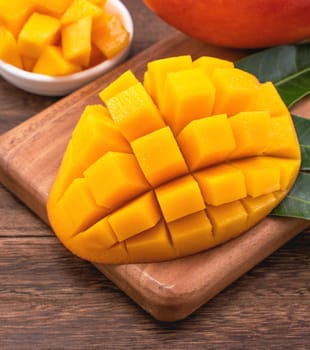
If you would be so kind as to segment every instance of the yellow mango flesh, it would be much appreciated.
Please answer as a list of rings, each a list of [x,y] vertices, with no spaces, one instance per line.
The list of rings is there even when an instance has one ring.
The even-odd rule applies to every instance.
[[[32,0],[35,6],[36,10],[40,12],[41,13],[59,18],[62,16],[70,4],[71,4],[72,0],[43,0],[45,1],[39,0]]]
[[[9,0],[11,1],[4,0],[0,0],[0,22],[12,33],[15,38],[17,38],[21,29],[31,14],[34,10],[34,5],[32,0]]]
[[[91,54],[91,50],[92,46],[91,43],[91,39],[92,17],[88,16],[69,24],[62,29],[61,33],[63,54],[66,59],[76,63],[82,66],[87,67],[89,64]]]
[[[59,238],[67,248],[80,257],[98,263],[131,263],[169,260],[203,251],[225,242],[240,235],[264,218],[285,196],[293,185],[299,170],[301,160],[298,142],[290,115],[271,83],[260,84],[254,76],[233,67],[231,62],[213,58],[202,57],[193,62],[189,56],[181,56],[150,62],[141,85],[131,71],[126,72],[99,93],[104,104],[87,106],[71,137],[60,168],[50,193],[47,207],[50,223]]]
[[[173,130],[175,134],[178,134],[190,121],[209,116],[211,113],[215,98],[215,89],[212,83],[202,68],[193,68],[176,72],[171,72],[166,78],[162,97],[161,110],[167,123]]]
[[[18,48],[17,43],[12,33],[4,28],[5,27],[0,27],[0,59],[10,64],[19,68],[23,68],[23,63],[20,57]]]
[[[18,45],[20,53],[23,56],[34,58],[38,58],[42,52],[44,48],[48,45],[52,45],[56,44],[59,38],[60,34],[60,23],[57,19],[50,16],[40,14],[35,12],[32,15],[25,24],[21,31],[19,35],[18,41]]]
[[[14,0],[8,1],[0,0],[0,60],[30,72],[54,76],[69,75],[95,66],[117,55],[128,45],[130,36],[120,18],[108,12],[106,8],[106,0]],[[50,49],[51,45],[58,48],[59,53],[54,49]],[[55,59],[55,67],[50,67]]]
[[[53,76],[62,76],[75,73],[81,70],[81,66],[71,62],[65,59],[63,56],[61,48],[57,46],[46,46],[38,59],[35,64],[33,70],[34,73],[43,74]]]
[[[73,1],[69,6],[64,13],[61,18],[61,22],[64,26],[65,25],[75,22],[81,19],[89,16],[92,18],[96,17],[102,14],[103,10],[102,9],[91,2],[87,0],[73,0]]]
[[[161,106],[161,100],[164,87],[167,75],[169,73],[192,68],[192,61],[190,55],[182,56],[163,59],[153,61],[148,63],[148,68],[146,72],[147,80],[149,82],[144,81],[144,84],[148,92],[158,106]]]
[[[117,16],[109,16],[103,15],[95,20],[93,28],[92,37],[93,42],[98,49],[102,52],[105,57],[110,58],[114,56],[120,51],[127,46],[129,39],[129,34],[125,29],[122,23]]]

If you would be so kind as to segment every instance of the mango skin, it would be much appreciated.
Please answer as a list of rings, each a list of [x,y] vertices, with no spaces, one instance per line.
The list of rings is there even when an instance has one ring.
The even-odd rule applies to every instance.
[[[223,0],[219,2],[218,0],[144,0],[145,4],[156,14],[169,24],[188,35],[213,45],[236,48],[260,48],[306,41],[310,39],[310,1],[306,0],[237,0]]]

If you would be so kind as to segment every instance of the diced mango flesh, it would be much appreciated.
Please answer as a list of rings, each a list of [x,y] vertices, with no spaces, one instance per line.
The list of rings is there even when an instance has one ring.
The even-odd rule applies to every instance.
[[[212,230],[212,225],[205,211],[200,211],[186,216],[170,223],[168,223],[168,227],[171,237],[173,244],[175,247],[177,256],[182,256],[196,253],[209,248],[213,247],[215,244],[214,236]]]
[[[214,239],[217,244],[225,242],[234,237],[239,235],[247,229],[247,221],[248,215],[246,210],[240,201],[236,201],[228,203],[218,206],[207,206],[206,210],[212,224],[213,228]]]
[[[208,76],[212,76],[213,73],[215,69],[220,68],[233,68],[234,66],[233,62],[225,60],[225,59],[216,58],[216,57],[203,56],[193,61],[193,67],[197,67],[201,68],[205,71]]]
[[[168,73],[192,68],[192,58],[188,55],[184,55],[186,56],[173,57],[165,59],[156,60],[148,63],[148,71],[147,69],[148,77],[148,92],[152,97],[159,107],[161,103],[161,97],[164,87],[166,79]]]
[[[156,186],[168,181],[178,176],[184,175],[188,170],[186,163],[170,128],[168,127],[164,127],[139,138],[131,142],[131,146],[134,154],[144,174],[151,185]]]
[[[226,113],[229,117],[245,110],[254,98],[259,84],[258,80],[251,74],[236,68],[218,68],[214,70],[211,78],[217,92],[212,114],[217,114]]]
[[[269,112],[271,116],[278,116],[287,114],[287,109],[284,103],[280,97],[274,85],[270,82],[265,82],[267,83],[260,84],[253,99],[248,107],[248,110],[255,111],[265,111]]]
[[[270,114],[266,111],[259,112],[242,112],[235,115],[228,119],[236,142],[236,147],[233,151],[229,156],[229,158],[241,158],[253,155],[262,155],[267,147],[270,143],[271,139],[271,119]]]
[[[205,202],[208,204],[217,206],[222,204],[227,203],[243,198],[247,197],[247,192],[244,174],[241,170],[234,167],[228,163],[215,166],[208,169],[197,172],[194,175],[198,182],[203,194]]]
[[[6,29],[10,31],[17,40],[20,31],[23,26],[31,14],[35,9],[33,2],[26,0],[9,0],[11,1],[4,0],[0,0],[0,21],[6,28]]]
[[[247,194],[252,197],[257,197],[261,195],[273,192],[280,190],[280,176],[281,178],[280,168],[277,164],[271,161],[266,157],[255,157],[233,162],[231,164],[238,169],[242,171],[244,175]]]
[[[43,50],[34,67],[33,72],[35,73],[53,76],[62,76],[75,73],[81,70],[81,65],[67,61],[63,56],[61,48],[56,46],[46,46]]]
[[[128,70],[111,83],[104,89],[99,93],[99,96],[104,103],[106,103],[110,98],[123,91],[128,89],[131,86],[135,85],[140,82],[138,80],[132,72]]]
[[[5,27],[0,27],[0,58],[4,61],[10,64],[19,68],[23,68],[23,64],[19,54],[17,43],[12,33],[4,28]]]
[[[167,123],[168,123],[177,135],[190,121],[209,116],[212,111],[215,98],[215,88],[206,74],[201,68],[194,68],[175,72],[171,72],[167,75],[162,96],[161,110]]]
[[[124,49],[127,45],[129,41],[129,33],[125,29],[122,23],[117,16],[110,16],[107,18],[103,18],[101,22],[95,21],[92,34],[92,40],[94,44],[108,59],[113,57],[117,55],[117,53]]]
[[[278,201],[276,197],[273,193],[269,193],[255,198],[251,197],[247,197],[241,200],[241,202],[246,210],[248,214],[247,223],[247,228],[249,228],[253,226],[267,215],[274,208]]]
[[[188,55],[151,62],[144,76],[144,87],[129,70],[101,91],[100,96],[104,104],[87,106],[74,131],[50,194],[47,207],[50,223],[64,245],[80,257],[99,263],[126,263],[162,261],[197,253],[225,242],[240,235],[264,218],[279,203],[292,187],[297,176],[301,160],[298,142],[290,115],[274,89],[268,83],[260,84],[254,76],[234,68],[232,62],[204,57],[192,62]],[[270,102],[265,104],[262,95],[270,91],[272,96]],[[200,100],[200,94],[208,106],[196,106]],[[198,74],[201,81],[197,82]]]
[[[165,125],[158,109],[140,82],[136,84],[131,86],[127,89],[118,93],[107,101],[106,104],[116,125],[117,125],[124,136],[129,142],[135,139],[145,135],[164,126]],[[145,124],[145,116],[148,116],[148,122]]]
[[[40,56],[44,49],[48,45],[52,45],[57,44],[58,39],[60,38],[60,24],[59,20],[53,17],[45,15],[40,14],[35,11],[28,20],[23,27],[19,35],[18,40],[18,45],[21,56],[30,57],[36,59]]]
[[[108,209],[103,207],[96,204],[90,192],[86,181],[82,178],[76,178],[67,189],[61,199],[58,203],[62,209],[66,211],[70,217],[73,224],[74,231],[72,232],[72,236],[73,235],[84,230],[91,225],[92,222],[96,221],[100,218],[105,216],[108,212]]]
[[[155,226],[159,222],[161,215],[155,196],[153,192],[148,192],[142,195],[111,214],[108,217],[108,221],[111,226],[117,237],[118,241],[122,242],[123,241]],[[134,221],[131,219],[135,217]]]
[[[167,223],[173,221],[204,209],[205,208],[205,204],[198,184],[195,180],[191,175],[188,175],[170,182],[169,182],[164,185],[160,186],[155,190],[158,201],[164,218]]]
[[[30,72],[54,76],[68,75],[94,66],[123,52],[130,40],[130,35],[119,17],[109,13],[106,7],[106,0],[14,0],[8,1],[0,0],[0,60]],[[58,48],[59,54],[51,53],[50,45]],[[56,62],[56,67],[50,67],[54,58]]]
[[[41,13],[59,18],[62,16],[72,1],[73,0],[47,0],[41,1],[43,0],[31,0],[34,4],[36,10]]]
[[[64,13],[61,18],[61,22],[64,26],[65,25],[75,22],[81,19],[89,16],[93,18],[96,17],[100,16],[103,12],[101,8],[87,0],[73,0],[73,1],[69,6]]]
[[[195,170],[215,164],[225,160],[236,148],[236,143],[230,123],[225,114],[221,114],[192,121],[185,127],[177,137],[177,140],[185,156],[191,170]]]
[[[142,233],[130,238],[125,241],[126,247],[128,254],[135,262],[156,261],[168,260],[173,259],[176,255],[175,247],[170,240],[170,236],[166,227],[163,221],[161,221],[153,227],[147,230]]]
[[[147,190],[149,186],[133,154],[117,152],[107,152],[89,167],[85,170],[84,175],[88,186],[97,204],[111,209],[118,206],[134,197],[139,195]]]
[[[92,17],[88,16],[69,24],[62,29],[62,41],[63,55],[67,60],[75,62],[80,65],[86,67],[89,65],[90,58],[91,54],[91,39],[92,21]]]

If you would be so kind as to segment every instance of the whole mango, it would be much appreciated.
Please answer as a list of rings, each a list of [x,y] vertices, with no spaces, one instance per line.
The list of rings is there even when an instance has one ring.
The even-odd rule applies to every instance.
[[[310,0],[304,0],[194,0],[144,0],[147,5],[159,16],[168,23],[188,35],[214,45],[238,48],[259,48],[298,42],[310,39]]]
[[[223,243],[243,233],[262,219],[283,199],[293,185],[300,166],[300,151],[291,116],[272,83],[260,83],[255,76],[234,67],[232,62],[211,57],[202,57],[194,60],[188,55],[161,59],[149,62],[142,85],[131,71],[127,71],[102,90],[99,95],[104,104],[87,106],[73,132],[57,176],[50,193],[47,207],[50,223],[56,234],[66,247],[81,258],[100,263],[129,263],[162,261],[197,253]]]

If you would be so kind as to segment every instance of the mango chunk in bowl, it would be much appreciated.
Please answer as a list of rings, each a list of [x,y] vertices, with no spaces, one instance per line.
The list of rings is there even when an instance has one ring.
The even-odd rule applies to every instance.
[[[122,62],[129,55],[134,29],[132,18],[126,7],[118,0],[86,0],[60,1],[23,0],[27,6],[15,16],[11,13],[19,2],[12,0],[12,5],[0,0],[0,73],[3,78],[20,89],[40,95],[55,96],[62,96],[71,92],[102,75]]]

